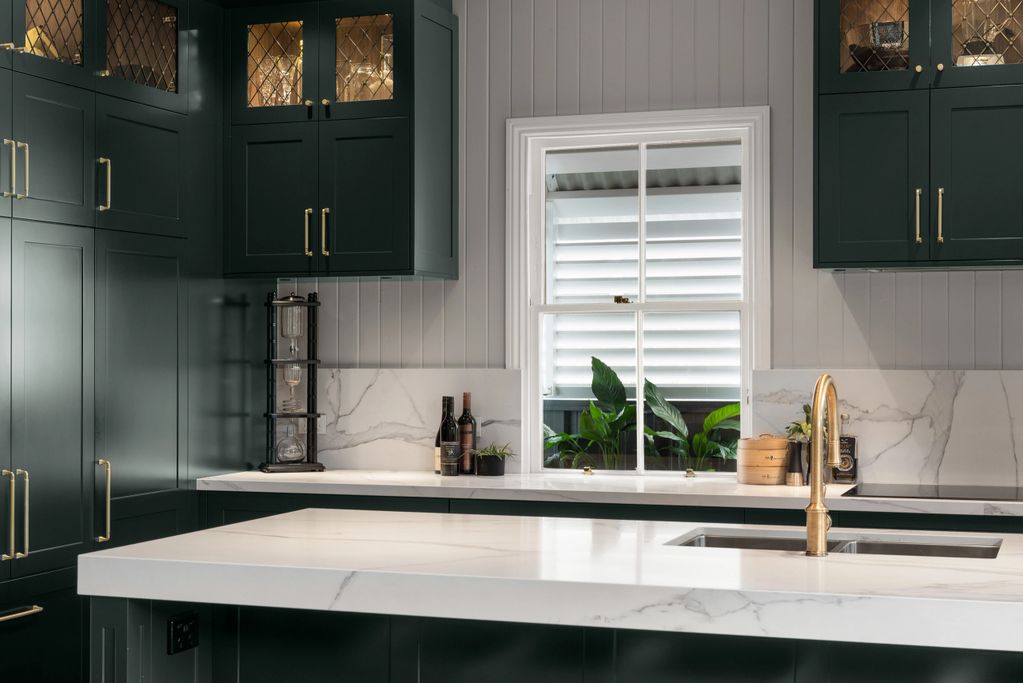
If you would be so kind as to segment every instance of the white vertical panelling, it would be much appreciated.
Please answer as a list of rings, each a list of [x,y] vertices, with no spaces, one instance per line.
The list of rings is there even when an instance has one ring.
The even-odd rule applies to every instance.
[[[350,367],[501,367],[504,362],[505,121],[508,117],[769,104],[771,109],[773,363],[776,367],[1023,368],[1023,272],[832,273],[812,270],[813,89],[812,0],[454,0],[454,11],[460,18],[459,248],[460,280],[452,282],[307,281],[298,286],[317,289],[322,300],[320,346],[324,363]]]

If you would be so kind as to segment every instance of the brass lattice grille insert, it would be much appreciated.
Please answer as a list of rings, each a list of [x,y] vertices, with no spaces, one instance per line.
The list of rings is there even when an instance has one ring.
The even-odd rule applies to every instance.
[[[269,107],[301,104],[303,100],[302,68],[303,62],[303,23],[299,21],[256,24],[248,25],[247,90],[247,107]]]
[[[25,49],[27,53],[40,57],[75,65],[83,65],[83,0],[23,0],[25,4]]]
[[[909,41],[909,0],[841,0],[840,7],[839,63],[842,72],[883,71],[899,71],[908,69]]]
[[[952,51],[956,66],[979,66],[1023,63],[1023,2],[1010,0],[953,0],[952,37]]]
[[[336,20],[336,101],[343,102],[389,100],[394,98],[393,74],[394,56],[393,25],[393,14],[340,18]]]
[[[172,92],[177,92],[177,55],[178,49],[177,8],[154,0],[108,0],[107,26],[106,67],[109,74],[132,82]]]

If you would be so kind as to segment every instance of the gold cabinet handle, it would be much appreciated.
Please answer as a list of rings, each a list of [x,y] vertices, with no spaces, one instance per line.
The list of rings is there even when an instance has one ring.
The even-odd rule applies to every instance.
[[[10,51],[18,53],[25,53],[25,47],[16,45],[12,42],[8,42],[6,43],[0,43],[0,48],[6,51]]]
[[[106,485],[105,506],[105,534],[100,535],[95,539],[99,543],[103,543],[108,542],[111,538],[111,500],[112,478],[112,466],[109,460],[103,459],[97,459],[97,465],[105,468]]]
[[[936,66],[936,70],[939,72],[943,72],[945,67],[943,63],[938,63]]]
[[[325,206],[321,211],[321,252],[323,256],[330,256],[330,251],[328,247],[327,228],[327,220],[331,210]]]
[[[99,166],[106,166],[106,191],[105,202],[100,204],[98,208],[99,211],[109,211],[112,207],[112,163],[111,159],[104,157],[99,157],[98,160]]]
[[[313,212],[313,208],[306,208],[304,212],[304,252],[305,256],[310,257],[314,256],[314,254],[310,247],[310,229],[311,219]]]
[[[17,142],[17,147],[24,150],[24,194],[15,194],[15,199],[24,199],[30,196],[30,145],[27,143]]]
[[[0,555],[0,560],[5,561],[14,559],[16,553],[15,546],[15,498],[16,494],[15,487],[15,474],[10,470],[4,469],[0,471],[0,477],[9,478],[9,524],[8,531],[9,535],[8,552]]]
[[[915,241],[918,245],[922,243],[921,228],[921,201],[922,189],[918,187],[915,191]]]
[[[19,559],[27,557],[30,553],[30,543],[29,539],[30,525],[30,490],[29,471],[19,468],[15,472],[16,476],[24,476],[23,521],[23,551],[15,553],[15,559]]]
[[[325,107],[329,107],[331,104],[331,100],[327,98],[323,98],[322,100],[321,98],[321,105]]]
[[[12,621],[37,614],[43,612],[44,608],[38,605],[32,605],[30,607],[7,613],[0,614],[0,623]]]
[[[923,72],[923,66],[919,64],[917,65],[916,65],[914,69],[915,73],[919,74]]]
[[[15,140],[5,138],[3,141],[4,146],[10,146],[10,171],[11,175],[10,182],[10,191],[3,191],[3,197],[17,197],[16,179],[17,173],[17,144]]]
[[[943,228],[943,204],[944,188],[938,188],[938,206],[937,229],[937,243],[942,244],[944,243]]]

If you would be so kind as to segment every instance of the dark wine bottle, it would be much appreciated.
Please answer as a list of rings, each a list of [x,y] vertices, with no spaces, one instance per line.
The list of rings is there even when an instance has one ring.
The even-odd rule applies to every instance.
[[[477,422],[471,412],[471,392],[463,392],[463,412],[458,420],[461,454],[461,474],[473,474],[475,470],[475,454],[477,447]]]
[[[440,467],[442,476],[454,476],[459,474],[459,436],[458,425],[453,415],[454,405],[454,398],[446,395],[443,399],[443,416],[439,431],[440,456],[441,460]]]
[[[434,454],[434,474],[441,474],[441,453],[440,432],[440,428],[438,428],[435,441]]]

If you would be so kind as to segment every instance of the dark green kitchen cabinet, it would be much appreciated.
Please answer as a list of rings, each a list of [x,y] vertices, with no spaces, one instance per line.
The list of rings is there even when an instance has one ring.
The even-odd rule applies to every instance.
[[[818,267],[839,267],[867,263],[875,264],[926,261],[930,253],[928,136],[929,106],[928,92],[896,92],[821,96],[818,101],[819,131],[817,154],[818,181],[816,258]]]
[[[950,89],[933,92],[931,102],[931,209],[938,231],[931,243],[931,258],[941,262],[1023,260],[1023,107],[1023,86],[995,86],[982,88]]]
[[[96,0],[12,0],[12,61],[14,70],[55,81],[86,88],[92,88],[99,65],[96,59],[97,47],[95,40],[98,17]]]
[[[16,523],[16,515],[11,515],[11,501],[17,502],[16,480],[11,455],[11,284],[10,277],[2,277],[0,281],[0,474],[0,559],[0,598],[2,598],[2,582],[10,576],[14,557],[17,551],[16,543],[12,543],[10,531]],[[0,272],[11,273],[11,219],[0,217]]]
[[[16,154],[17,148],[13,133],[13,109],[11,99],[3,96],[0,100],[0,216],[10,216],[14,194],[17,190],[13,187],[12,174],[17,164]],[[12,92],[13,77],[11,72],[0,68],[0,94],[8,94]]]
[[[12,65],[14,42],[12,27],[13,13],[13,0],[0,0],[0,69],[10,69]]]
[[[96,97],[96,147],[97,227],[183,237],[185,231],[183,223],[185,190],[188,174],[184,166],[186,117],[166,110],[101,95]]]
[[[17,548],[24,556],[13,561],[12,574],[22,576],[72,566],[78,554],[91,548],[92,540],[94,385],[94,300],[93,296],[94,236],[89,229],[15,220],[13,225],[12,266],[11,360],[12,372],[11,460],[14,471],[20,470],[17,485]]]
[[[409,270],[411,263],[409,148],[408,120],[403,118],[332,121],[319,124],[320,233],[323,259],[320,269],[330,272],[402,273]]]
[[[230,215],[225,247],[226,269],[233,274],[285,272],[304,275],[313,272],[322,248],[319,240],[317,182],[317,125],[292,123],[251,126],[234,126],[231,131],[230,152]]]
[[[186,392],[187,294],[184,269],[187,243],[179,239],[98,230],[96,238],[96,334],[95,449],[96,453],[95,520],[96,535],[106,543],[120,544],[183,532],[189,528],[193,505],[188,490],[186,448]],[[109,527],[104,513],[107,495],[112,501]],[[107,488],[107,467],[111,471]]]
[[[95,97],[92,92],[23,74],[15,74],[13,92],[13,132],[17,147],[17,193],[12,209],[14,217],[86,226],[94,225],[95,203],[94,187]]]

